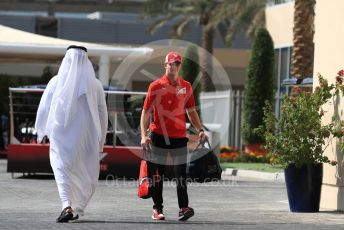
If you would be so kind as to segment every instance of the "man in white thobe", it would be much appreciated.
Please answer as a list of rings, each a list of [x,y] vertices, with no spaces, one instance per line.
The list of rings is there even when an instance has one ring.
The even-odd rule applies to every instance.
[[[59,194],[62,204],[62,210],[61,215],[57,218],[56,222],[66,222],[77,219],[79,215],[83,215],[84,211],[94,192],[98,180],[99,172],[99,152],[102,152],[106,136],[108,121],[108,116],[104,93],[102,85],[100,81],[96,79],[93,67],[87,56],[87,48],[78,46],[69,46],[59,69],[57,76],[53,77],[48,84],[43,94],[38,108],[35,127],[38,135],[38,143],[41,143],[44,136],[48,136],[50,143],[50,163],[53,170],[58,189]]]

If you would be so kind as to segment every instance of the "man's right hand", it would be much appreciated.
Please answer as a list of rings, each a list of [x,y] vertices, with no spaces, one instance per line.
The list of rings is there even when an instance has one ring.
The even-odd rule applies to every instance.
[[[150,144],[151,144],[152,140],[151,142],[151,138],[145,135],[143,135],[141,139],[141,145],[144,149],[145,148]]]

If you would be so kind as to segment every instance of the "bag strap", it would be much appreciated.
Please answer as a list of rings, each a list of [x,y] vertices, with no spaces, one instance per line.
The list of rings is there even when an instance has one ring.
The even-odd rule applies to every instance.
[[[205,143],[207,143],[209,147],[210,150],[211,148],[211,146],[209,141],[207,137],[206,139],[202,141],[201,139],[198,144],[194,149],[193,152],[195,151],[200,147],[202,150],[205,146]]]
[[[144,147],[143,148],[143,159],[146,160],[147,160],[148,157],[152,154],[151,145],[149,144]]]
[[[203,142],[202,145],[203,148],[206,142],[207,143],[209,147],[209,149],[213,149],[212,148],[208,139],[207,137]]]

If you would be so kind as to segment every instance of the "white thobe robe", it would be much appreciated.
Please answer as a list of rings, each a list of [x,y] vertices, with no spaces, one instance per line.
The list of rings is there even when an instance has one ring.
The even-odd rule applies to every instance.
[[[50,141],[50,163],[53,170],[59,193],[62,204],[62,210],[66,207],[71,206],[73,210],[82,215],[95,190],[99,174],[99,154],[102,150],[105,142],[108,120],[108,116],[103,88],[100,82],[96,78],[89,88],[92,95],[83,94],[78,97],[74,105],[75,115],[71,118],[66,127],[63,122],[59,122],[59,116],[53,116],[55,120],[51,121],[48,118],[50,113],[58,113],[53,99],[58,83],[57,76],[51,79],[44,92],[37,112],[36,125],[35,125],[38,136],[38,141],[42,140],[43,136],[47,135]],[[100,136],[97,132],[97,124],[100,129]],[[96,111],[90,111],[91,108]],[[48,130],[47,126],[51,127]],[[50,110],[55,109],[55,111]]]

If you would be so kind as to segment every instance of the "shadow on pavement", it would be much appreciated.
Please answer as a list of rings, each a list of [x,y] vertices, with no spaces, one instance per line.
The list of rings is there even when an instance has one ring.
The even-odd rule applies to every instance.
[[[113,220],[100,221],[98,220],[77,220],[77,221],[70,222],[74,224],[94,223],[113,224],[135,224],[140,225],[145,224],[149,225],[150,224],[173,225],[177,224],[198,225],[224,225],[228,226],[232,225],[243,226],[250,226],[259,225],[260,223],[239,222],[221,221],[181,221],[175,220],[155,221],[125,221],[117,220],[119,221]],[[280,223],[274,222],[276,223],[263,223],[266,224],[278,225],[291,224],[299,224],[297,223]]]
[[[54,179],[54,175],[52,174],[24,174],[24,175],[17,177],[13,177],[16,179],[33,179],[46,180],[50,180]]]

